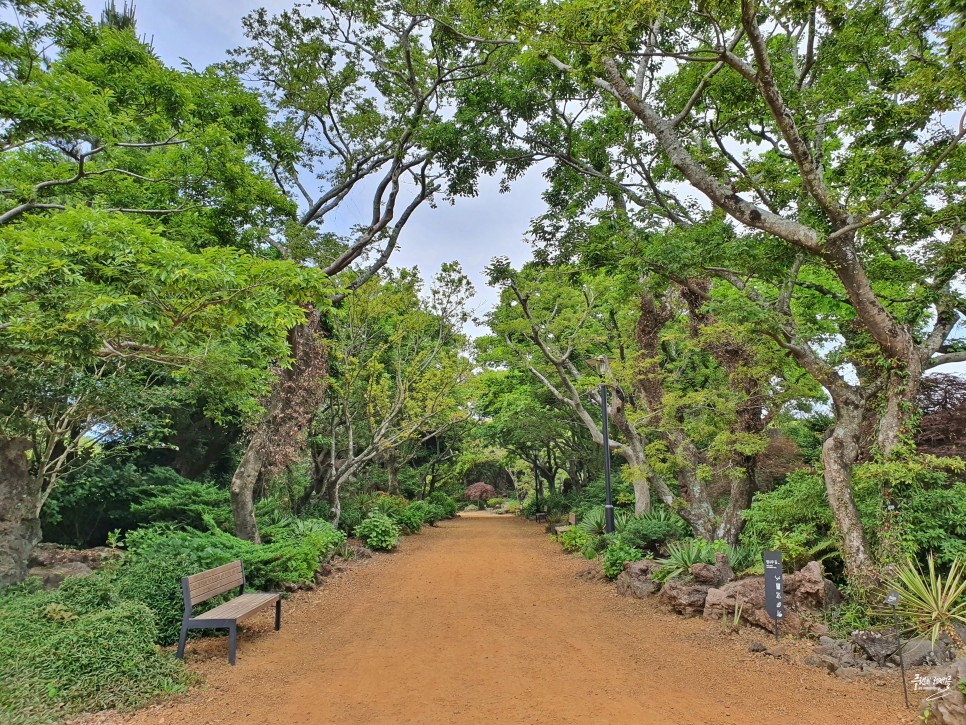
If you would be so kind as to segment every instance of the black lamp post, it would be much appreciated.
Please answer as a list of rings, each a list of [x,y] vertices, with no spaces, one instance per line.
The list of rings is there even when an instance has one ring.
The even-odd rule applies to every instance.
[[[600,394],[602,418],[602,431],[604,454],[605,493],[605,533],[615,533],[614,507],[612,499],[611,476],[611,458],[609,432],[609,411],[607,399],[607,387],[605,382],[600,384]],[[587,364],[602,373],[608,362],[604,355],[597,358],[588,360]]]
[[[605,533],[614,533],[615,529],[614,508],[612,500],[611,477],[611,455],[609,443],[609,411],[607,401],[607,389],[606,384],[601,384],[600,389],[602,416],[602,432],[604,447],[605,503]]]

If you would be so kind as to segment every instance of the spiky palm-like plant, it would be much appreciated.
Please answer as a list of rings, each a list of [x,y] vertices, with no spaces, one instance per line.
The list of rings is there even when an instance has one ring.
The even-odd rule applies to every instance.
[[[956,559],[945,576],[937,572],[934,559],[931,553],[927,558],[927,569],[925,573],[917,562],[909,558],[888,583],[899,595],[898,614],[920,632],[930,634],[933,646],[941,632],[946,632],[957,646],[962,648],[965,644],[953,625],[957,623],[966,625],[966,561]]]

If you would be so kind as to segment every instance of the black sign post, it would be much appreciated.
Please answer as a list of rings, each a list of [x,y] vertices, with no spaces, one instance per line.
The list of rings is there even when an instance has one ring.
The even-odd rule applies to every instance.
[[[895,631],[897,642],[905,703],[907,708],[910,706],[908,696],[905,671],[898,612],[897,608],[899,603],[899,593],[892,589],[884,601],[885,605],[893,608]]]
[[[779,638],[779,627],[784,615],[784,589],[782,565],[782,551],[764,551],[762,555],[764,564],[765,598],[766,611],[775,623],[775,634],[776,642]]]

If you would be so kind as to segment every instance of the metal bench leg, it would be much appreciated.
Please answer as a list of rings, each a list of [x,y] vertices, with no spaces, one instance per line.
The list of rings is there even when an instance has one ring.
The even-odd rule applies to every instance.
[[[276,631],[280,630],[281,622],[281,601],[280,599],[276,601],[275,608],[275,629]]]
[[[237,623],[232,623],[229,627],[229,663],[232,667],[235,665],[236,653]]]
[[[185,650],[187,633],[187,625],[183,623],[180,633],[178,647],[176,655],[178,659],[184,659]]]

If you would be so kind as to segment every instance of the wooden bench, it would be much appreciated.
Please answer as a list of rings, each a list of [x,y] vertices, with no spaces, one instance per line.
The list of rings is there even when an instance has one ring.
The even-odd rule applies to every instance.
[[[538,523],[542,521],[547,523],[548,518],[548,514],[545,512],[538,512],[540,511],[534,513],[534,521]]]
[[[275,604],[275,631],[279,630],[281,622],[281,594],[274,593],[245,592],[245,578],[243,561],[237,560],[216,568],[182,578],[182,591],[185,606],[177,653],[178,659],[183,659],[188,629],[229,629],[229,664],[235,666],[237,623],[265,607]],[[192,616],[192,607],[237,588],[241,588],[238,596],[197,616]]]
[[[576,515],[574,512],[570,512],[568,516],[568,524],[564,525],[554,526],[553,533],[557,535],[561,534],[576,525]]]

